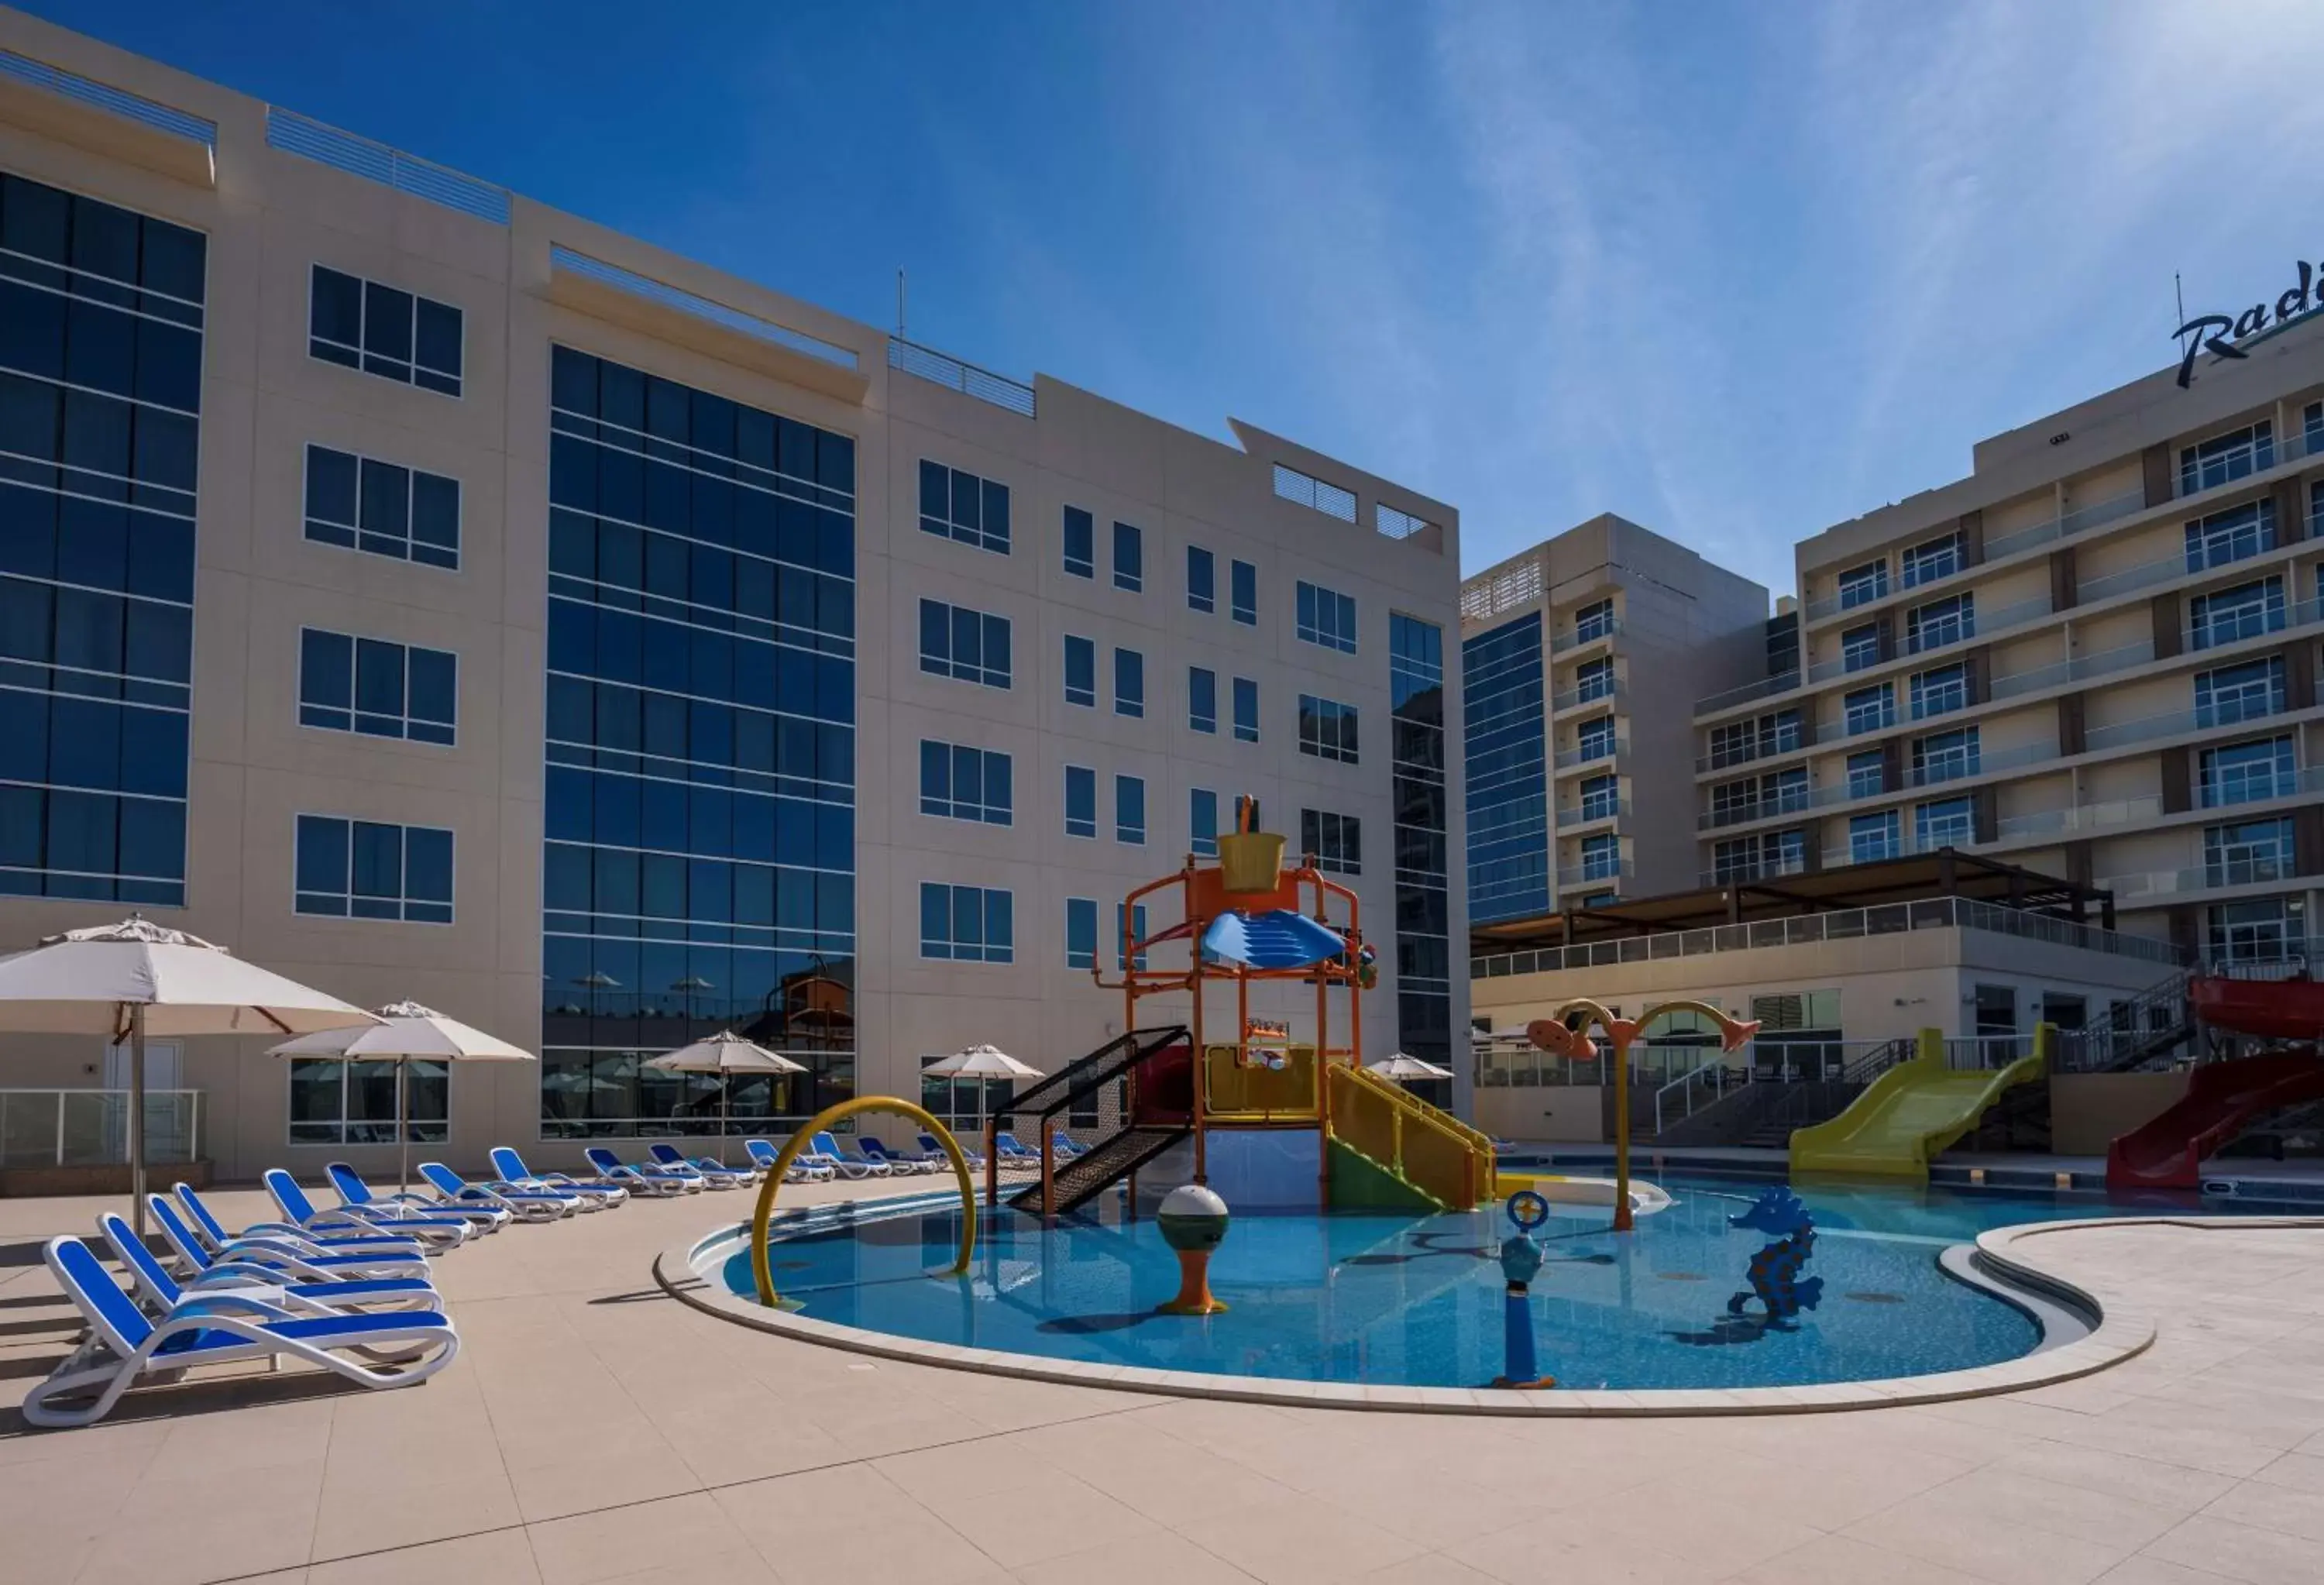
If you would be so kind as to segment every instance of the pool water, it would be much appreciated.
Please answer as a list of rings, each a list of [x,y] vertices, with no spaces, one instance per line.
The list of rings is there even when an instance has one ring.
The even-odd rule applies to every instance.
[[[811,1318],[926,1341],[1090,1362],[1280,1378],[1413,1386],[1480,1386],[1503,1370],[1503,1284],[1495,1254],[1509,1226],[1499,1209],[1416,1219],[1369,1213],[1237,1216],[1211,1267],[1211,1286],[1229,1312],[1204,1320],[1154,1313],[1177,1289],[1177,1263],[1150,1220],[1125,1221],[1112,1195],[1047,1230],[1037,1218],[1007,1209],[982,1212],[972,1274],[945,1276],[958,1243],[959,1208],[911,1210],[780,1239],[770,1249],[778,1289]],[[1728,1225],[1766,1185],[1663,1176],[1674,1203],[1622,1237],[1607,1230],[1605,1208],[1560,1207],[1540,1232],[1547,1261],[1531,1290],[1541,1368],[1569,1387],[1714,1388],[1873,1379],[1971,1368],[2023,1356],[2041,1341],[2038,1324],[2010,1304],[1944,1276],[1938,1253],[1995,1226],[2064,1217],[2122,1214],[2128,1207],[2096,1196],[1883,1188],[1800,1189],[1818,1232],[1803,1276],[1822,1278],[1821,1303],[1788,1329],[1766,1325],[1756,1300],[1738,1318],[1728,1310],[1766,1234]],[[730,1258],[723,1275],[734,1293],[754,1294],[747,1252]]]

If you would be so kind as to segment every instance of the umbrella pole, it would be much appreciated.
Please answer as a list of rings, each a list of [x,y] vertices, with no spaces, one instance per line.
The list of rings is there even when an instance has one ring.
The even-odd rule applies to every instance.
[[[399,1143],[399,1196],[408,1192],[408,1172],[409,1138],[406,1079],[408,1074],[409,1058],[399,1058],[396,1064],[397,1124]]]
[[[146,1182],[144,1129],[144,1110],[146,1071],[146,1024],[144,1005],[141,1003],[131,1006],[130,1106],[127,1130],[127,1141],[133,1203],[133,1226],[141,1241],[145,1235],[147,1212],[145,1203]]]

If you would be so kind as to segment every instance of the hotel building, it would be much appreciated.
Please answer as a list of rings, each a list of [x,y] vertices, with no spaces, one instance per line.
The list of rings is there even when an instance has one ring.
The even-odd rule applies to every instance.
[[[1469,1015],[1450,944],[1464,939],[1461,765],[1444,738],[1461,695],[1445,641],[1457,619],[1459,520],[1449,505],[1244,424],[1222,445],[1048,378],[1012,381],[354,135],[14,13],[0,12],[0,941],[14,946],[138,910],[364,1006],[410,997],[540,1052],[542,1063],[421,1074],[411,1092],[419,1153],[472,1164],[503,1141],[569,1163],[584,1139],[715,1128],[715,1095],[641,1061],[730,1024],[807,1064],[803,1078],[733,1091],[737,1131],[771,1131],[857,1090],[921,1096],[924,1062],[982,1041],[1051,1072],[1118,1032],[1119,899],[1211,847],[1240,796],[1358,893],[1380,965],[1364,1047],[1448,1059]],[[201,1094],[189,1147],[227,1175],[392,1160],[392,1087],[380,1071],[268,1059],[255,1041],[156,1048],[154,1084]],[[118,1057],[93,1042],[14,1037],[12,1086],[117,1083]]]

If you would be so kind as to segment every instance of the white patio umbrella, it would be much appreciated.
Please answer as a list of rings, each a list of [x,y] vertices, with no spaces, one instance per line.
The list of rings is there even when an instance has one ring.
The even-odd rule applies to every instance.
[[[377,1023],[325,1030],[296,1038],[270,1048],[270,1055],[286,1058],[314,1057],[392,1063],[395,1067],[396,1130],[399,1146],[399,1194],[408,1189],[409,1146],[407,1078],[410,1061],[536,1061],[535,1055],[418,1003],[407,1000],[382,1006],[374,1012]]]
[[[1043,1073],[1016,1059],[989,1044],[980,1044],[931,1063],[922,1070],[924,1077],[944,1077],[956,1082],[962,1079],[980,1080],[978,1124],[981,1129],[983,1122],[983,1080],[998,1078],[1017,1079],[1044,1077]]]
[[[144,1099],[146,1037],[217,1034],[290,1035],[376,1022],[360,1009],[237,958],[222,947],[134,915],[117,924],[70,931],[44,938],[37,948],[0,958],[0,1032],[93,1034],[128,1043],[131,1055],[128,1129],[134,1224],[142,1237],[145,1225]]]
[[[808,1071],[804,1064],[767,1049],[729,1030],[648,1061],[644,1065],[661,1072],[720,1074],[721,1121],[719,1159],[724,1162],[728,1134],[726,1075],[737,1074],[786,1074]]]
[[[1399,1051],[1378,1062],[1365,1064],[1364,1072],[1400,1083],[1418,1079],[1443,1079],[1452,1077],[1452,1071]]]

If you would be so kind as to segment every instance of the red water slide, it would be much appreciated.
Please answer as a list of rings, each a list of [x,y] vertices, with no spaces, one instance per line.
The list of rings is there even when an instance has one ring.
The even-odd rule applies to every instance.
[[[2245,1058],[2210,1064],[2193,1069],[2186,1095],[2149,1121],[2110,1142],[2107,1179],[2109,1189],[2200,1187],[2200,1162],[2236,1137],[2253,1120],[2281,1107],[2324,1099],[2324,1058],[2312,1043],[2308,1052]],[[2190,995],[2207,1024],[2271,1039],[2303,1038],[2314,1043],[2324,1029],[2324,987],[2309,981],[2268,981],[2205,978],[2193,981]]]

